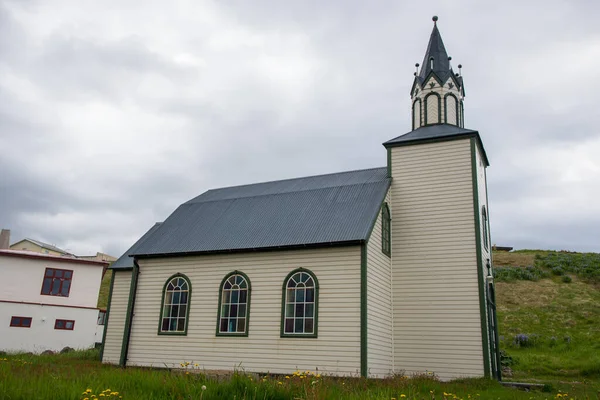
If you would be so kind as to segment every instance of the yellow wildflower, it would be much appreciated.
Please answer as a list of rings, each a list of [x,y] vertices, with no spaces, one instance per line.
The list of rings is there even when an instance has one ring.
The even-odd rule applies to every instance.
[[[405,394],[401,394],[400,396],[401,398],[405,398],[407,396]]]

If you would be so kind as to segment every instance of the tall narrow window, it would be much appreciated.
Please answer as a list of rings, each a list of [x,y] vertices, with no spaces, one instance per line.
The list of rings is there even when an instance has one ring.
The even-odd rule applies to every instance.
[[[172,334],[187,335],[189,311],[189,305],[191,293],[191,285],[187,277],[182,274],[176,274],[167,280],[164,287],[159,330],[158,334]]]
[[[282,315],[281,336],[317,337],[318,294],[318,282],[314,274],[308,270],[301,268],[297,270],[292,271],[284,281],[282,295],[282,300],[283,304]]]
[[[382,236],[381,240],[382,242],[382,252],[390,257],[391,253],[391,219],[389,207],[386,202],[382,208],[381,216],[382,218],[382,230],[381,228]]]
[[[487,250],[489,246],[489,238],[488,225],[488,221],[487,214],[485,206],[482,209],[482,220],[483,230],[482,228],[483,234],[483,240],[484,248]]]
[[[248,277],[240,271],[234,271],[226,276],[221,283],[220,288],[218,317],[217,328],[217,335],[230,336],[248,336],[248,331],[249,311],[251,286]]]
[[[41,293],[43,295],[60,296],[67,297],[69,296],[73,272],[72,270],[55,269],[51,268],[46,268]]]

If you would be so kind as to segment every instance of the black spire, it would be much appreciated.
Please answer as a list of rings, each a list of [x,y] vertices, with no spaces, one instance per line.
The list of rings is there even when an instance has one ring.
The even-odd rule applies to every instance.
[[[433,31],[432,31],[427,49],[422,65],[419,77],[422,83],[432,70],[442,82],[445,82],[452,73],[450,66],[449,58],[444,45],[439,31],[437,27],[437,15],[432,18],[434,23]]]

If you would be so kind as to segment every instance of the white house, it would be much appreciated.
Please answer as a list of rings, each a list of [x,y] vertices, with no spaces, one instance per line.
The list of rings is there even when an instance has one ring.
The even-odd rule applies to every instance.
[[[175,368],[183,361],[193,361],[208,370],[232,370],[239,365],[247,371],[286,374],[298,369],[337,375],[381,377],[396,373],[432,372],[443,379],[484,376],[499,378],[496,322],[492,280],[486,180],[488,161],[479,132],[464,128],[462,77],[453,71],[438,29],[434,24],[423,64],[416,74],[412,88],[412,131],[383,143],[388,157],[384,167],[210,190],[182,204],[164,222],[156,224],[111,267],[113,275],[107,326],[102,357],[104,363]]]
[[[11,250],[0,250],[0,272],[3,278],[0,282],[0,350],[12,352],[41,352],[45,350],[59,351],[65,347],[80,349],[90,348],[102,340],[103,327],[98,327],[99,312],[97,303],[103,272],[108,263],[46,254],[29,251]]]

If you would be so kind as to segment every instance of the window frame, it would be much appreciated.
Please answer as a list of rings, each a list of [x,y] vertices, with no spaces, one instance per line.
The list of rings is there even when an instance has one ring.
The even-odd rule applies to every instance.
[[[391,213],[388,204],[384,203],[381,208],[381,249],[383,253],[389,257],[391,257]],[[387,233],[385,228],[387,221]],[[385,246],[386,242],[387,242],[388,247]],[[385,217],[387,212],[387,218]]]
[[[180,273],[176,273],[168,278],[164,283],[162,292],[157,333],[159,335],[165,335],[186,336],[187,334],[189,323],[189,316],[191,303],[192,287],[190,279],[184,274]],[[162,331],[162,324],[164,316],[165,297],[167,289],[168,284],[175,278],[181,278],[185,280],[188,286],[188,293],[186,313],[185,320],[185,327],[183,331]]]
[[[69,297],[72,286],[74,271],[72,270],[58,268],[54,268],[46,267],[44,272],[40,294],[42,295],[58,297]],[[52,278],[52,283],[50,284],[50,288],[49,293],[44,293],[44,289],[45,283],[47,278],[51,278],[47,274],[49,270],[53,271]],[[55,294],[52,294],[52,290],[54,279],[60,279],[59,289],[59,293]],[[62,294],[63,285],[64,281],[69,281],[69,285],[66,296]],[[56,271],[60,271],[63,273],[63,277],[59,278],[55,278]],[[70,272],[70,277],[65,279],[64,275],[66,272]]]
[[[72,331],[74,330],[75,320],[59,319],[55,319],[54,330],[65,330]],[[60,323],[58,322],[61,322],[65,325],[62,328],[57,326]],[[71,328],[69,328],[67,327],[67,323],[72,323]]]
[[[301,267],[293,270],[287,275],[283,281],[282,288],[282,295],[280,333],[280,338],[318,338],[318,322],[319,300],[319,283],[315,274],[310,270]],[[302,333],[285,333],[286,305],[286,292],[288,281],[296,274],[301,272],[306,273],[313,279],[315,292],[314,297],[314,310],[313,333],[308,334]]]
[[[483,236],[483,242],[484,248],[485,250],[489,250],[489,237],[488,220],[487,211],[485,205],[482,207],[482,211],[483,229],[482,228]]]
[[[249,334],[250,308],[252,287],[251,282],[247,275],[241,271],[236,270],[227,274],[222,280],[219,287],[219,294],[217,316],[216,332],[215,335],[217,336],[232,337],[247,337]],[[235,275],[239,275],[245,279],[247,284],[246,314],[245,315],[246,323],[244,332],[221,332],[220,328],[222,303],[223,288],[228,279]]]
[[[11,316],[10,325],[9,324],[10,327],[23,328],[31,328],[32,322],[32,317],[15,316]],[[19,318],[20,319],[19,324],[14,324],[13,321],[15,318]],[[24,325],[23,322],[23,320],[28,320],[29,324],[28,325]]]

